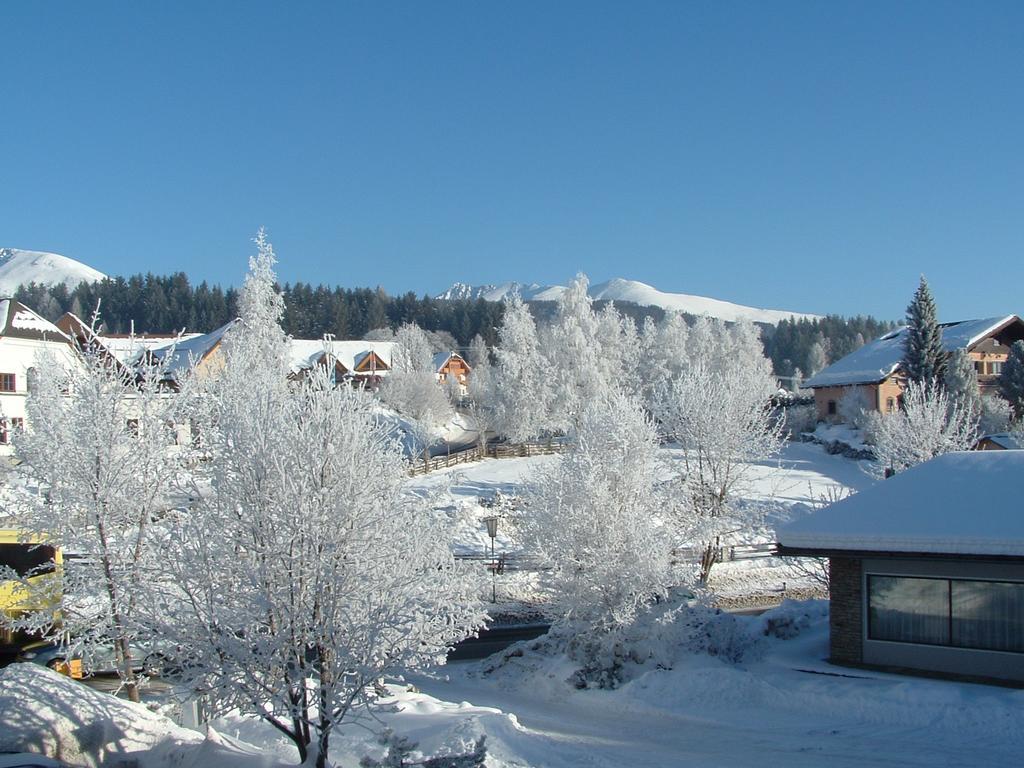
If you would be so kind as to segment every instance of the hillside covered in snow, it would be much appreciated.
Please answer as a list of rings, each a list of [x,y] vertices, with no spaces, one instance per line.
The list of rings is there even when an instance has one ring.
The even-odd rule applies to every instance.
[[[26,285],[33,282],[40,285],[54,286],[62,283],[70,289],[77,287],[83,281],[90,283],[105,279],[106,275],[87,265],[59,254],[10,248],[0,248],[0,296],[13,296],[19,286]]]
[[[620,278],[615,278],[609,281],[589,286],[589,294],[593,299],[634,303],[643,306],[652,306],[694,315],[706,315],[728,321],[749,320],[753,322],[775,324],[784,319],[794,318],[818,319],[819,315],[781,310],[756,308],[711,298],[687,294],[664,292],[642,282]],[[490,301],[500,301],[510,295],[518,293],[524,301],[555,301],[565,290],[564,286],[544,286],[534,283],[508,282],[498,285],[471,286],[457,282],[436,298],[444,300],[474,299],[481,298]]]

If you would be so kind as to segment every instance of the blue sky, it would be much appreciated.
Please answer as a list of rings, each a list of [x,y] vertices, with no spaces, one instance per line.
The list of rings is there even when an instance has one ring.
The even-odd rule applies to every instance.
[[[0,8],[0,245],[61,252],[111,274],[186,271],[192,279],[239,285],[255,228],[266,225],[279,253],[281,279],[436,293],[455,280],[474,283],[520,280],[563,283],[581,269],[596,282],[618,276],[755,306],[900,317],[922,272],[929,276],[944,319],[1024,311],[1024,3],[488,3],[5,3]]]

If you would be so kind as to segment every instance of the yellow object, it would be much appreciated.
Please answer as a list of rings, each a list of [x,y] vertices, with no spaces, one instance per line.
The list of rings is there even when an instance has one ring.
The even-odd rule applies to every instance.
[[[9,580],[0,582],[0,610],[12,619],[22,614],[48,611],[52,613],[54,623],[59,623],[59,612],[61,600],[62,553],[60,549],[47,544],[44,537],[9,529],[0,529],[0,566],[9,566],[22,577],[21,581]]]

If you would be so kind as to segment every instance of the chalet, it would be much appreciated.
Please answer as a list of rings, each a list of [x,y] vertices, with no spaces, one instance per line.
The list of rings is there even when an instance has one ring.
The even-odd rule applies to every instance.
[[[838,403],[850,393],[858,395],[865,409],[886,413],[897,410],[906,384],[906,376],[903,367],[904,345],[908,328],[901,327],[864,346],[827,367],[807,380],[803,385],[814,390],[818,420],[839,421]],[[947,352],[966,348],[974,364],[982,391],[993,388],[1013,342],[1024,339],[1024,322],[1016,315],[940,324],[943,345]]]
[[[468,379],[471,368],[462,356],[455,352],[437,353],[433,359],[434,369],[437,375],[439,383],[444,383],[451,377],[458,382],[461,391],[464,395],[467,389]]]
[[[330,368],[335,383],[349,382],[355,385],[376,389],[382,379],[390,373],[394,342],[379,341],[322,339],[316,340],[291,339],[289,343],[290,363],[290,378],[299,379],[315,366]]]
[[[51,361],[68,369],[77,364],[73,339],[27,307],[13,299],[2,299],[0,303],[0,455],[10,454],[10,431],[24,427],[26,397],[30,384],[31,373],[41,361]]]
[[[810,515],[782,526],[777,532],[779,556],[829,557],[830,583],[830,660],[837,664],[914,671],[1024,683],[1024,517],[1020,513],[1020,480],[1024,475],[1024,451],[952,452],[917,466]]]

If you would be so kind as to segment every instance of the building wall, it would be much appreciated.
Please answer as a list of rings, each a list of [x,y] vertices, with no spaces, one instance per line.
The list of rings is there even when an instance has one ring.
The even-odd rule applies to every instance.
[[[0,373],[15,375],[15,388],[13,392],[0,392],[0,415],[9,425],[13,419],[25,419],[25,402],[28,389],[28,369],[44,365],[59,365],[67,367],[75,364],[75,359],[69,345],[64,342],[50,342],[7,336],[0,338]],[[12,448],[0,424],[0,451],[0,455],[10,455]]]
[[[835,423],[842,420],[839,414],[839,405],[845,395],[851,392],[859,392],[866,409],[886,413],[897,410],[905,388],[904,381],[898,377],[892,376],[879,383],[815,388],[814,393],[818,420]],[[829,402],[835,402],[835,413],[829,413]]]
[[[991,340],[987,340],[968,353],[969,357],[974,364],[979,384],[983,391],[994,389],[997,385],[999,376],[998,370],[1008,359],[1009,348],[998,344]]]
[[[860,664],[862,660],[863,632],[863,589],[862,560],[855,558],[844,558],[832,557],[829,564],[830,578],[830,660],[840,664]]]

